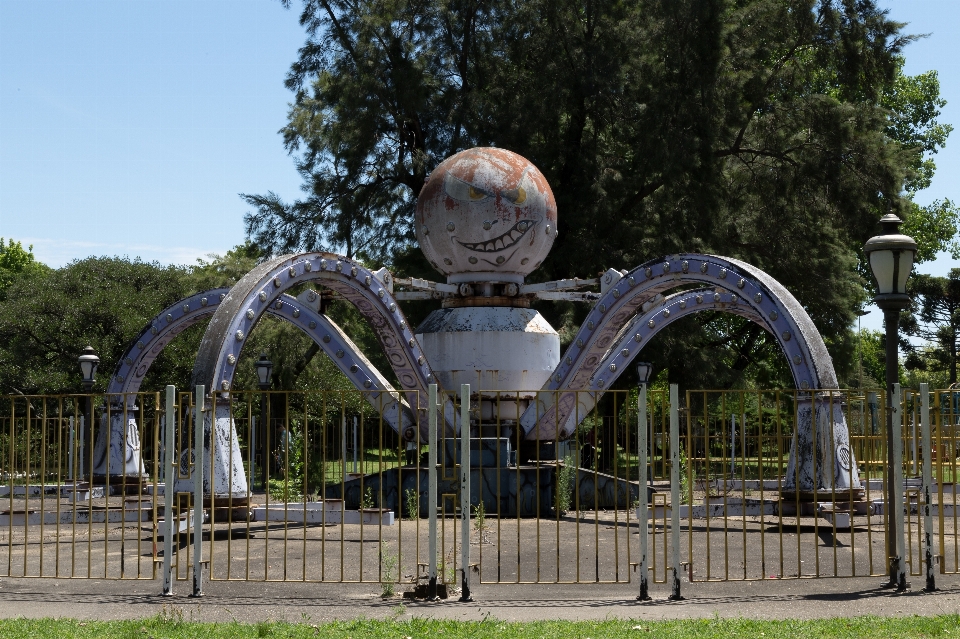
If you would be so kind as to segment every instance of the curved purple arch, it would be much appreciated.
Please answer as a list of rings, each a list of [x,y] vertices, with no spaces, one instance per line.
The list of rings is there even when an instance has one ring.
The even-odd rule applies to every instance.
[[[289,322],[309,336],[356,387],[371,390],[364,396],[396,430],[401,431],[414,423],[408,408],[383,376],[365,357],[336,324],[310,306],[318,298],[315,292],[307,291],[303,300],[284,294],[275,299],[265,312]],[[125,396],[128,402],[135,396],[146,373],[158,355],[174,337],[187,328],[213,315],[231,289],[221,288],[199,293],[179,301],[159,313],[144,329],[119,362],[108,384],[107,393],[116,404]],[[396,418],[398,408],[400,412],[400,422]]]
[[[284,292],[300,284],[316,282],[333,291],[355,306],[373,328],[403,389],[417,392],[421,429],[426,428],[425,410],[427,386],[434,378],[424,355],[387,284],[388,273],[383,281],[363,265],[344,257],[322,252],[311,252],[302,254],[279,256],[257,266],[232,287],[217,309],[205,332],[195,364],[192,385],[205,384],[214,392],[227,392],[231,389],[236,362],[252,328],[257,321]],[[402,435],[411,439],[414,432],[404,429]]]
[[[107,395],[133,394],[138,391],[143,379],[155,360],[171,340],[189,327],[210,317],[229,291],[229,288],[218,288],[198,293],[183,299],[166,308],[147,324],[118,362],[107,386]]]
[[[679,254],[649,261],[627,273],[601,297],[589,314],[543,390],[587,389],[601,379],[606,387],[613,380],[595,375],[623,329],[645,304],[655,301],[656,296],[672,289],[693,284],[706,284],[732,293],[737,301],[722,310],[746,316],[773,334],[789,362],[796,387],[800,389],[836,389],[838,385],[832,362],[821,336],[807,313],[795,298],[773,278],[759,269],[734,259],[704,254]],[[551,392],[545,400],[532,404],[520,419],[526,438],[550,439],[557,436],[558,425],[565,425],[577,402],[573,393],[561,393],[559,399]],[[654,327],[671,323],[682,315],[665,307],[644,321],[654,321]]]
[[[622,329],[586,384],[575,393],[562,393],[560,400],[561,409],[555,412],[555,419],[560,419],[562,414],[569,414],[564,425],[555,424],[553,430],[562,439],[572,434],[579,421],[576,416],[586,416],[599,401],[603,394],[629,366],[653,337],[672,322],[688,315],[703,311],[722,311],[743,317],[767,329],[762,319],[752,308],[742,305],[737,294],[725,290],[709,289],[696,289],[673,294],[659,301],[645,312],[636,316]],[[526,426],[532,427],[535,423],[531,419],[535,413],[521,416],[521,426],[527,418]],[[549,409],[549,402],[540,405],[541,414]]]

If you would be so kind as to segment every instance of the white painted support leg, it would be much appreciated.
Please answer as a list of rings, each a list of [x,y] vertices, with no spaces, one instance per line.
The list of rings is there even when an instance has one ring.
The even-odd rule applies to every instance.
[[[136,419],[136,406],[120,405],[110,405],[108,412],[103,415],[100,429],[94,445],[94,462],[92,474],[97,477],[117,477],[124,476],[138,479],[147,476],[142,456],[140,435]]]
[[[202,436],[200,447],[194,450],[194,455],[202,466],[203,471],[200,475],[204,494],[215,496],[232,496],[237,499],[249,497],[249,490],[241,452],[232,413],[232,408],[229,400],[211,398],[212,405],[201,414]],[[195,483],[191,468],[191,461],[195,462],[193,467],[198,469],[197,460],[191,460],[185,451],[180,458],[180,476],[175,475],[174,488],[176,492],[193,492]]]
[[[827,493],[835,492],[839,494],[862,490],[857,463],[851,449],[848,430],[845,418],[843,398],[837,394],[826,392],[813,396],[800,395],[797,399],[796,427],[782,489],[783,494],[791,494],[820,492]]]

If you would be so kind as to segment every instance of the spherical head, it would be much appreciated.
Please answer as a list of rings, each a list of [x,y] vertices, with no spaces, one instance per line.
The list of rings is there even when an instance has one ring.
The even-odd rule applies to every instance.
[[[473,148],[456,154],[445,160],[431,174],[418,197],[416,217],[416,234],[422,250],[435,269],[448,276],[449,283],[485,281],[522,283],[524,277],[538,267],[549,252],[556,237],[557,211],[554,196],[544,176],[533,164],[521,156],[499,148]]]

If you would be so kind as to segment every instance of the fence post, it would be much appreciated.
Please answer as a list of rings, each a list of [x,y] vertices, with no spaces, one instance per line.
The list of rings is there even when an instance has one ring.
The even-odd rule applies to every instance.
[[[931,503],[932,471],[932,453],[929,384],[921,382],[920,386],[921,404],[921,417],[920,421],[921,435],[922,472],[923,490],[923,521],[926,577],[925,592],[937,591],[935,580],[932,522]]]
[[[902,469],[903,448],[902,397],[900,384],[894,384],[891,405],[893,430],[892,445],[891,492],[892,496],[891,513],[896,557],[892,558],[893,565],[892,576],[896,577],[897,591],[903,591],[908,588],[904,569],[905,559],[904,534],[903,474]]]
[[[166,390],[164,423],[165,427],[163,434],[164,440],[164,456],[162,463],[164,470],[164,528],[163,587],[162,596],[172,596],[172,564],[174,520],[173,505],[174,492],[173,488],[177,475],[174,446],[175,420],[175,404],[176,388],[172,385],[167,385]]]
[[[672,593],[668,599],[673,600],[682,600],[683,598],[680,593],[680,528],[679,517],[680,499],[679,408],[678,387],[675,383],[669,386],[670,398],[671,484],[671,554],[673,578]]]
[[[462,384],[460,394],[461,462],[460,498],[461,502],[461,558],[462,584],[460,602],[473,602],[469,586],[470,554],[470,536],[471,474],[470,425],[469,415],[470,407],[470,384]]]
[[[640,548],[639,555],[639,582],[640,590],[637,600],[642,601],[647,601],[651,599],[648,592],[648,525],[649,519],[647,475],[648,471],[648,454],[647,395],[647,384],[642,382],[639,386],[638,399],[638,424],[637,428],[639,485],[638,498],[638,519]]]
[[[70,416],[68,421],[69,425],[69,459],[68,463],[69,467],[69,474],[68,479],[72,481],[76,478],[75,469],[75,430],[74,417]]]
[[[438,388],[436,384],[429,384],[428,406],[429,414],[428,423],[429,427],[428,440],[428,510],[429,522],[428,529],[429,545],[428,600],[438,600],[437,591],[437,434]]]
[[[205,389],[205,385],[197,385],[195,389],[195,406],[194,429],[195,438],[193,455],[194,461],[193,473],[194,479],[194,510],[193,533],[194,549],[193,588],[192,597],[203,597],[202,588],[203,572],[202,563],[202,540],[203,506],[204,420],[203,410]],[[213,495],[211,491],[211,508]]]
[[[84,477],[85,465],[84,466],[85,444],[85,416],[81,415],[79,418],[79,436],[78,453],[79,461],[77,465],[78,469],[76,476],[82,481]]]

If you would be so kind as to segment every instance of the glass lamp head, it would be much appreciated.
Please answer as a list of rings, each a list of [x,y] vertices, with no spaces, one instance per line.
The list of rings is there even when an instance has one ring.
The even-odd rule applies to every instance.
[[[261,356],[260,359],[256,361],[255,365],[258,378],[258,382],[260,389],[264,390],[270,387],[271,383],[271,373],[273,365],[264,352]]]
[[[78,359],[81,371],[83,384],[87,391],[94,385],[96,372],[100,359],[92,347],[87,345]]]
[[[638,375],[638,383],[642,385],[648,384],[652,371],[652,364],[648,362],[639,362],[636,364],[636,368]]]
[[[884,233],[870,238],[864,246],[864,252],[868,259],[876,281],[879,295],[906,295],[906,281],[911,271],[917,248],[916,242],[910,237],[899,233],[899,227],[903,222],[894,214],[889,214],[880,219]]]

